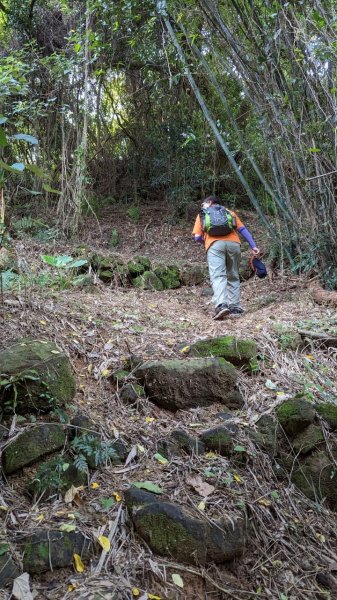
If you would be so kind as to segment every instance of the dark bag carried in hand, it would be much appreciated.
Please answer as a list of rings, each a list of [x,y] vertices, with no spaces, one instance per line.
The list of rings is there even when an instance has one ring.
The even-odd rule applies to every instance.
[[[262,261],[256,257],[255,256],[251,256],[250,260],[250,264],[252,271],[256,274],[258,278],[265,278],[267,275],[267,271],[266,267]]]
[[[200,212],[202,227],[204,232],[213,237],[217,237],[229,235],[236,227],[236,218],[223,206],[215,204],[208,208],[202,209],[201,214]]]

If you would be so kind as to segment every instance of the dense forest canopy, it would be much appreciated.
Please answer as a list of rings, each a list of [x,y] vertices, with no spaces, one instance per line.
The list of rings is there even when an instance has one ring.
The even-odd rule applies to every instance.
[[[52,209],[64,233],[76,232],[84,212],[96,211],[99,206],[122,202],[132,207],[161,198],[172,206],[172,215],[183,217],[185,207],[209,193],[218,193],[229,206],[238,207],[251,202],[270,232],[275,254],[286,258],[294,270],[319,270],[329,287],[337,286],[337,255],[335,237],[337,218],[335,191],[337,178],[336,155],[337,142],[336,103],[337,9],[333,0],[318,0],[293,2],[225,0],[121,0],[114,2],[103,0],[1,0],[0,5],[0,82],[1,86],[0,129],[0,177],[6,205],[18,207],[23,214]]]

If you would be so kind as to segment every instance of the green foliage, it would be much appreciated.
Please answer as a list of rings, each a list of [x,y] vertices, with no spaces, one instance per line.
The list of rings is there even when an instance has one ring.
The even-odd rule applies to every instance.
[[[101,465],[106,465],[109,461],[117,458],[117,453],[110,443],[103,440],[97,435],[91,435],[83,434],[85,435],[77,436],[72,442],[71,446],[75,455],[74,464],[78,470],[82,472],[88,470],[88,467],[97,467]]]
[[[141,214],[140,212],[140,208],[137,206],[130,206],[127,210],[126,212],[127,216],[131,219],[137,224],[140,219]]]
[[[115,248],[119,246],[120,240],[119,234],[117,230],[118,229],[113,228],[111,231],[110,238],[108,244],[110,248]]]
[[[56,256],[46,255],[42,255],[41,257],[44,262],[49,265],[58,268],[70,269],[73,268],[78,268],[87,264],[89,262],[85,259],[74,259],[73,257],[65,255]]]

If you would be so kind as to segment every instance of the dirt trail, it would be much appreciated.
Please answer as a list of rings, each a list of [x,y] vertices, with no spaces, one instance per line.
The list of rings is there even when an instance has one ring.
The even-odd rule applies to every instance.
[[[120,401],[119,386],[103,373],[119,370],[128,356],[134,354],[144,359],[181,356],[181,347],[201,338],[229,334],[256,339],[263,357],[260,372],[254,377],[243,376],[240,385],[247,403],[234,420],[243,428],[253,426],[259,415],[271,412],[280,401],[277,393],[264,385],[269,379],[285,394],[293,394],[307,385],[308,390],[318,395],[324,377],[334,379],[336,355],[315,345],[300,354],[294,351],[281,352],[275,323],[290,327],[297,323],[330,320],[334,318],[333,309],[313,304],[307,280],[277,275],[273,281],[252,279],[242,285],[242,303],[247,312],[240,318],[214,322],[211,318],[210,296],[205,295],[205,286],[158,292],[143,291],[130,288],[109,288],[98,282],[95,291],[73,290],[27,289],[18,294],[6,294],[4,308],[4,333],[1,344],[6,345],[19,338],[52,339],[68,353],[76,374],[78,392],[73,403],[96,422],[105,438],[124,437],[139,455],[124,467],[106,467],[93,475],[76,508],[79,528],[90,535],[107,534],[116,526],[111,554],[107,557],[102,574],[95,578],[94,568],[86,564],[86,573],[80,576],[64,571],[33,579],[38,598],[113,598],[113,591],[118,588],[121,598],[132,598],[132,587],[140,590],[140,597],[147,592],[163,599],[269,598],[295,600],[321,598],[315,575],[326,568],[326,560],[319,560],[322,552],[332,561],[337,548],[332,514],[325,509],[317,514],[308,501],[276,479],[266,454],[253,455],[247,468],[237,469],[237,479],[225,493],[219,489],[207,503],[206,518],[211,519],[220,508],[234,514],[243,502],[255,516],[255,525],[245,556],[230,566],[205,570],[181,565],[153,556],[125,524],[126,515],[119,501],[107,512],[103,510],[101,501],[122,493],[133,481],[150,480],[160,484],[168,498],[187,507],[196,507],[201,499],[185,482],[188,473],[203,473],[210,465],[226,472],[229,462],[220,457],[188,457],[174,460],[167,466],[159,465],[153,458],[157,443],[176,427],[183,427],[192,435],[219,423],[217,415],[221,406],[168,413],[146,400],[130,407]],[[173,261],[178,258],[204,261],[203,253],[191,245],[188,227],[167,227],[153,222],[142,239],[143,224],[132,225],[130,238],[124,236],[120,254],[128,258],[137,252],[153,258]],[[6,522],[12,532],[37,527],[36,518],[43,513],[43,523],[57,525],[69,509],[60,501],[31,508],[18,493],[6,488],[4,495],[11,507],[17,523]],[[40,253],[70,253],[72,246],[58,243],[47,249],[26,239],[16,243],[19,253],[25,250],[26,261],[36,269],[40,268]],[[261,501],[272,489],[278,490],[279,502],[273,510]],[[179,590],[172,582],[171,573],[180,573],[184,579],[184,590]],[[94,247],[102,247],[92,231],[85,239]],[[102,234],[105,241],[112,224],[105,220]],[[307,369],[307,362],[316,361],[318,375]],[[319,537],[324,528],[324,543]],[[14,488],[20,489],[20,477]],[[93,482],[100,486],[95,489],[90,487]]]

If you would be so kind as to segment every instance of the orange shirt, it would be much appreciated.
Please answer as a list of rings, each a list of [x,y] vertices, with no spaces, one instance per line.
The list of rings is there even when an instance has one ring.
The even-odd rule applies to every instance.
[[[222,240],[235,242],[241,244],[240,239],[237,230],[232,231],[231,233],[225,236],[215,237],[210,236],[205,232],[203,232],[201,219],[199,214],[196,219],[192,233],[194,235],[203,235],[206,252],[212,243],[218,240]],[[238,217],[235,212],[229,211],[236,219],[237,229],[245,226]]]

